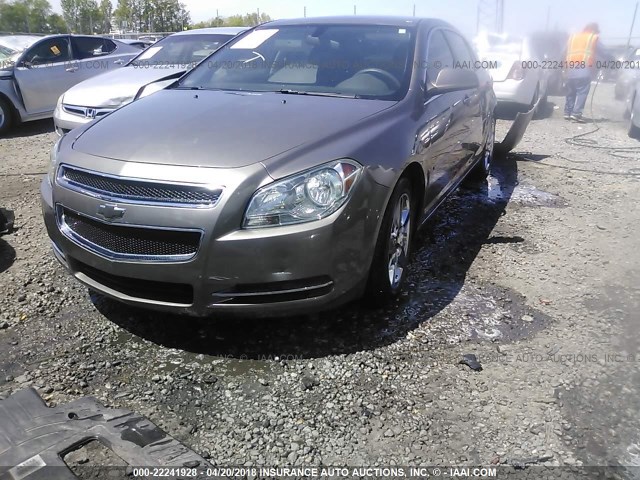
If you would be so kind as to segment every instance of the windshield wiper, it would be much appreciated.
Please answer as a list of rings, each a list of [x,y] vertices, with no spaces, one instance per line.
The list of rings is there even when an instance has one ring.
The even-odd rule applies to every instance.
[[[326,92],[317,92],[301,91],[290,89],[282,89],[275,92],[277,93],[291,95],[298,95],[317,96],[328,97],[347,98],[351,98],[353,99],[360,98],[356,95],[346,94]]]

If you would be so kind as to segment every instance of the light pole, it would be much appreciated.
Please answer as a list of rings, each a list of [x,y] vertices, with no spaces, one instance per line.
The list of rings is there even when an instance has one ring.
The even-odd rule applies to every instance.
[[[634,27],[637,13],[638,9],[638,1],[635,6],[635,8],[631,25],[627,43],[627,49],[629,48]]]

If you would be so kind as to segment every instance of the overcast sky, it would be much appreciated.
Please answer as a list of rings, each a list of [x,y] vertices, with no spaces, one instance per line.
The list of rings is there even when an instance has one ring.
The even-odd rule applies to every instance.
[[[477,10],[479,0],[368,0],[364,1],[346,0],[182,0],[187,6],[191,13],[192,20],[199,21],[215,17],[217,9],[221,16],[247,13],[258,9],[269,14],[273,19],[282,18],[302,17],[306,4],[308,16],[341,15],[353,14],[353,5],[356,4],[358,14],[386,15],[412,15],[415,3],[417,16],[442,18],[452,23],[471,37],[476,33]],[[585,24],[595,21],[599,23],[603,38],[608,39],[615,37],[619,39],[626,38],[629,32],[636,0],[531,0],[505,0],[505,29],[514,33],[523,33],[545,28],[548,8],[551,7],[550,26],[572,31],[581,29]],[[640,38],[640,18],[637,19],[634,34]],[[60,0],[50,0],[55,10],[60,12]],[[111,0],[115,7],[118,0]],[[490,4],[490,0],[483,1]]]

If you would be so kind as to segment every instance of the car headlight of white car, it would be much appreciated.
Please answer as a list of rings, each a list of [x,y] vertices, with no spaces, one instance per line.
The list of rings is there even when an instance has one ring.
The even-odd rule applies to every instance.
[[[343,159],[326,164],[275,182],[261,188],[255,192],[246,211],[243,223],[243,228],[258,228],[297,224],[318,220],[327,217],[339,209],[348,199],[362,171],[362,166],[353,160]]]

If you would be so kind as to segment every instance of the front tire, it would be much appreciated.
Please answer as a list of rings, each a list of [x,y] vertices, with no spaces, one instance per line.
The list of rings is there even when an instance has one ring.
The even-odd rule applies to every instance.
[[[367,296],[376,301],[385,300],[398,295],[406,278],[413,233],[414,207],[414,200],[410,181],[405,176],[399,180],[394,190],[384,215],[378,238],[370,271],[367,290]]]
[[[11,107],[7,101],[0,97],[0,134],[2,134],[9,130],[12,124],[13,120],[13,113]]]

